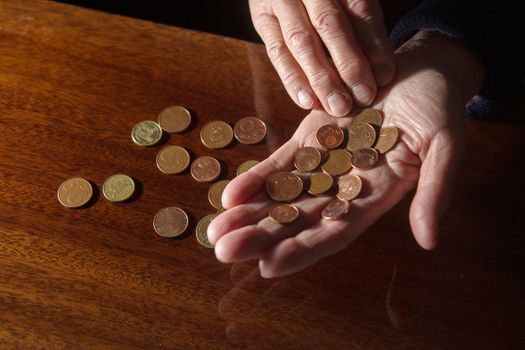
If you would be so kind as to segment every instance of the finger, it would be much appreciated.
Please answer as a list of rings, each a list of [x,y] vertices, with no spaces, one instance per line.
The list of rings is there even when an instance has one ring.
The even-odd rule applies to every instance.
[[[436,247],[438,240],[438,221],[444,212],[447,206],[453,190],[455,174],[460,166],[463,154],[463,145],[460,141],[462,138],[453,135],[449,129],[442,129],[432,140],[426,156],[422,164],[416,194],[411,205],[409,216],[412,230],[416,240],[423,249],[432,249]]]
[[[376,92],[376,83],[366,56],[361,49],[351,24],[345,12],[339,4],[338,0],[319,1],[317,0],[302,0],[305,6],[313,26],[330,53],[339,74],[346,86],[352,93],[354,101],[363,106],[369,105],[373,102]]]
[[[274,15],[271,6],[264,6],[268,3],[267,1],[256,3],[252,1],[250,5],[252,16],[252,21],[256,29],[264,43],[269,57],[289,95],[297,105],[305,109],[311,109],[316,101],[315,94],[311,88],[306,76],[286,46],[277,18]]]
[[[344,116],[350,112],[352,105],[352,101],[347,90],[334,70],[325,54],[320,40],[313,28],[303,5],[299,0],[280,0],[278,1],[273,1],[273,9],[275,14],[278,19],[285,42],[292,55],[306,75],[310,85],[322,104],[325,110],[333,116]]]
[[[353,26],[361,47],[371,65],[375,80],[378,86],[383,86],[389,83],[394,77],[396,68],[394,58],[393,48],[389,40],[383,17],[381,6],[378,0],[345,0],[343,5]]]

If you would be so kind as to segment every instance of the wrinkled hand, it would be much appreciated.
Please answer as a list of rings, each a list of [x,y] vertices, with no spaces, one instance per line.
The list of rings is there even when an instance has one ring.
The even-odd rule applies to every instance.
[[[482,79],[471,58],[448,39],[431,37],[413,38],[396,53],[398,73],[394,82],[380,92],[372,108],[383,110],[385,126],[394,125],[401,131],[397,144],[379,160],[375,167],[369,170],[351,169],[352,173],[359,175],[363,181],[363,190],[359,197],[351,202],[349,213],[342,219],[335,221],[321,219],[320,211],[332,198],[304,196],[293,202],[300,210],[300,218],[290,225],[283,225],[273,222],[268,216],[268,208],[275,204],[265,193],[265,179],[274,172],[293,169],[293,157],[297,148],[307,146],[320,147],[316,140],[316,131],[321,126],[332,122],[344,128],[351,122],[352,117],[335,118],[322,111],[314,111],[304,118],[291,139],[260,164],[232,181],[223,193],[223,205],[229,209],[214,220],[208,230],[209,239],[215,246],[216,257],[223,262],[237,262],[257,258],[262,277],[273,277],[294,273],[322,258],[342,250],[368,227],[401,200],[406,193],[417,185],[417,191],[411,205],[409,216],[411,227],[416,240],[423,248],[431,249],[436,246],[438,238],[438,220],[444,211],[452,191],[454,176],[461,162],[465,142],[463,117],[465,104],[479,89]],[[468,85],[457,79],[468,79]],[[450,62],[459,63],[450,69]],[[458,65],[462,59],[468,63]]]
[[[344,116],[352,109],[353,101],[362,106],[370,104],[376,95],[377,87],[385,85],[391,81],[395,72],[395,66],[392,49],[388,39],[380,4],[376,0],[250,0],[250,8],[254,25],[266,46],[268,55],[290,96],[301,108],[309,109],[321,103],[323,108],[332,116]]]

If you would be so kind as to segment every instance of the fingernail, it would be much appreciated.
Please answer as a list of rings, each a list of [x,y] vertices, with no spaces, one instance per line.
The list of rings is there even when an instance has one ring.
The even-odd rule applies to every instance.
[[[311,108],[313,104],[313,100],[311,96],[308,92],[304,90],[300,90],[297,95],[300,106],[306,109],[310,109]]]
[[[372,103],[373,99],[373,93],[371,88],[366,85],[362,83],[359,83],[352,88],[352,92],[356,101],[362,105],[368,105]]]
[[[348,99],[345,96],[340,93],[336,92],[335,92],[330,95],[329,96],[327,100],[330,110],[333,115],[339,116],[343,116],[349,113],[350,108]]]
[[[376,65],[372,67],[373,72],[377,85],[381,86],[385,85],[389,83],[392,77],[392,71],[386,64],[382,63]]]

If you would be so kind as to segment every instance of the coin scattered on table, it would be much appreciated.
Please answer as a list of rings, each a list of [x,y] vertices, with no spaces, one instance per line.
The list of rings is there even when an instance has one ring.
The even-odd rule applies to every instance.
[[[70,208],[78,208],[83,206],[89,202],[93,195],[93,190],[92,186],[89,181],[82,178],[71,178],[62,183],[59,188],[57,192],[58,201],[64,206]]]
[[[235,137],[240,143],[245,144],[256,144],[262,141],[266,137],[267,129],[265,123],[260,119],[256,117],[245,117],[236,122],[234,126],[234,133]]]
[[[200,135],[202,143],[207,147],[213,149],[218,149],[223,148],[227,146],[232,142],[233,138],[233,130],[229,124],[223,121],[212,121],[207,123],[202,127]]]
[[[158,119],[159,124],[163,130],[169,133],[178,133],[183,131],[187,129],[191,123],[192,118],[190,112],[185,108],[181,106],[171,106],[160,112]]]
[[[398,138],[398,129],[394,127],[384,127],[380,129],[380,134],[376,143],[374,147],[380,154],[383,154],[390,150],[396,142]]]
[[[337,220],[341,218],[347,214],[349,210],[349,202],[345,200],[336,199],[331,202],[325,206],[325,207],[322,211],[322,218],[330,220]]]
[[[317,139],[321,146],[326,147],[324,148],[332,149],[336,148],[340,146],[344,139],[344,134],[343,130],[336,125],[332,124],[328,124],[323,126],[318,129],[317,134]]]
[[[371,148],[363,148],[365,149],[360,149],[354,152],[352,156],[352,165],[357,168],[362,169],[369,169],[373,167],[377,163],[378,159],[378,153],[375,149]]]
[[[213,157],[209,156],[201,156],[195,159],[191,165],[191,174],[194,179],[199,182],[209,182],[213,181],[219,177],[221,171],[221,167],[219,161]]]
[[[170,145],[165,147],[158,152],[156,159],[156,165],[160,171],[166,174],[177,174],[182,172],[187,169],[190,162],[190,156],[186,149],[182,147],[174,145]]]
[[[328,174],[334,176],[340,175],[345,173],[349,171],[352,167],[352,155],[347,150],[341,149],[336,149],[328,152],[325,160],[321,166],[322,170]]]
[[[135,184],[132,178],[124,174],[117,174],[113,175],[106,179],[102,187],[104,197],[110,201],[115,202],[122,202],[128,200],[133,194],[135,190]]]
[[[208,192],[208,199],[210,203],[214,208],[219,209],[222,207],[222,194],[225,188],[228,184],[231,181],[227,180],[222,180],[217,182],[210,186],[210,188]]]
[[[302,193],[303,189],[303,183],[302,179],[298,176],[290,172],[280,172],[272,174],[268,177],[266,184],[266,189],[267,193],[273,200],[282,202],[286,202],[291,201],[298,197]]]
[[[246,172],[255,166],[260,163],[260,161],[254,160],[249,160],[240,164],[236,172],[237,177],[238,176],[245,172]]]
[[[334,182],[332,176],[322,172],[312,174],[309,179],[308,193],[312,195],[317,196],[322,195],[328,192],[332,187]]]
[[[288,204],[280,204],[274,206],[270,208],[269,213],[269,217],[274,221],[283,224],[288,224],[294,222],[298,218],[299,214],[299,210],[295,206]]]
[[[364,123],[354,123],[356,122],[350,124],[347,128],[348,132],[348,138],[347,149],[353,152],[359,149],[372,147],[375,142],[376,138],[376,133],[374,128],[372,125]]]
[[[365,108],[357,114],[355,118],[354,123],[365,123],[377,126],[377,127],[381,127],[382,123],[382,119],[383,119],[381,114],[379,111],[372,108]]]
[[[298,149],[294,155],[294,165],[296,169],[302,172],[309,172],[315,170],[319,165],[321,161],[321,153],[318,148],[310,147],[303,147]]]
[[[362,187],[362,181],[359,176],[351,174],[346,174],[339,177],[338,180],[338,190],[337,197],[340,199],[350,201],[357,197],[361,191]]]
[[[185,211],[177,207],[171,206],[173,207],[166,207],[159,210],[154,217],[153,222],[153,226],[156,233],[160,236],[166,238],[171,238],[176,237],[180,235],[185,232],[188,226],[189,221],[188,216]]]
[[[132,130],[131,136],[134,143],[140,146],[152,146],[156,144],[161,140],[162,136],[162,130],[161,126],[157,123],[153,121],[149,120],[145,120],[135,125]]]
[[[213,219],[218,215],[216,214],[211,214],[207,215],[199,221],[196,227],[196,238],[198,242],[199,243],[203,246],[207,248],[214,248],[214,247],[209,241],[207,234],[207,232],[209,225]]]

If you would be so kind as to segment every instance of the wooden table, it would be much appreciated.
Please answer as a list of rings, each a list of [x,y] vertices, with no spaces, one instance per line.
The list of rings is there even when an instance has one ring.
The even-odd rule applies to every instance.
[[[129,131],[140,120],[155,119],[159,111],[172,104],[188,106],[197,120],[188,132],[167,138],[163,144],[178,144],[191,149],[194,156],[208,154],[218,157],[226,167],[224,178],[233,178],[237,166],[246,159],[263,159],[290,136],[303,113],[292,105],[259,45],[42,1],[0,1],[0,348],[95,348],[146,349],[159,348],[384,349],[525,349],[525,257],[523,125],[477,122],[468,122],[469,148],[450,209],[443,220],[441,247],[428,253],[416,245],[406,220],[411,194],[345,251],[293,276],[274,280],[261,279],[253,264],[222,265],[215,259],[213,251],[199,246],[193,234],[196,221],[213,210],[206,199],[209,185],[195,182],[189,174],[168,177],[155,168],[155,157],[161,145],[145,149],[132,144]],[[232,123],[245,115],[258,115],[269,124],[268,142],[254,146],[237,144],[225,150],[209,151],[199,141],[200,126],[214,118]],[[152,218],[158,209],[178,204],[192,214],[189,232],[176,240],[161,239],[152,230]],[[93,204],[77,211],[62,207],[56,199],[56,190],[65,179],[78,176],[88,179],[99,189]],[[106,176],[121,172],[134,177],[139,185],[138,199],[121,205],[109,202],[98,193]]]

